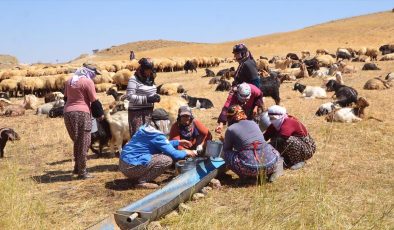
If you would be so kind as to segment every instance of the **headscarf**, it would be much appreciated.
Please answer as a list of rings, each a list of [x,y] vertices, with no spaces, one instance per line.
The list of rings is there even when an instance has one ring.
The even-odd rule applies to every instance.
[[[251,95],[251,88],[249,84],[244,82],[245,83],[241,83],[243,84],[238,85],[237,90],[237,98],[240,103],[245,103],[250,99]]]
[[[228,109],[227,114],[227,119],[229,123],[229,125],[239,122],[241,120],[246,120],[247,118],[247,117],[244,111],[240,105],[233,105]]]
[[[86,78],[93,79],[95,76],[96,78],[96,73],[92,70],[88,68],[84,67],[82,67],[78,69],[77,70],[72,77],[70,84],[71,86],[75,86],[78,81],[82,78]]]
[[[275,128],[275,129],[279,131],[284,121],[284,119],[288,117],[287,112],[285,108],[277,105],[274,105],[268,108],[268,114],[270,117],[276,118],[273,120],[270,119],[271,123]]]
[[[186,106],[181,106],[178,111],[178,117],[177,119],[180,133],[181,139],[191,140],[192,138],[197,136],[199,135],[198,131],[195,127],[193,120],[194,118],[192,113],[190,107]],[[181,118],[180,117],[184,115],[186,115],[190,116],[191,121],[190,122],[188,125],[185,125],[181,124],[180,120]]]

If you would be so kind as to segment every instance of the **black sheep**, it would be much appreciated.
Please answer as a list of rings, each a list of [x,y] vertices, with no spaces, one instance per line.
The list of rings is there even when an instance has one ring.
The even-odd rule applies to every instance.
[[[188,106],[192,108],[200,108],[208,109],[214,107],[214,106],[211,100],[204,98],[192,97],[188,95],[185,93],[183,93],[182,95],[182,99],[183,98],[188,102]]]
[[[264,97],[270,96],[271,97],[274,99],[276,105],[279,105],[280,103],[279,89],[281,81],[278,77],[278,74],[274,72],[271,72],[269,77],[261,77],[260,80],[260,89],[262,92]]]
[[[233,67],[229,68],[223,69],[217,72],[216,76],[224,76],[225,74],[226,73],[230,71],[235,71],[235,69],[236,68]]]
[[[4,156],[4,149],[6,145],[7,141],[11,141],[20,140],[20,138],[19,136],[13,129],[9,128],[1,128],[0,131],[0,158],[3,158]]]
[[[353,88],[348,86],[342,85],[335,80],[331,80],[326,83],[327,92],[335,91],[334,95],[335,95],[337,99],[337,100],[333,103],[338,104],[342,107],[345,107],[357,102],[358,92]]]
[[[231,83],[228,81],[224,79],[220,79],[218,85],[215,90],[216,91],[229,91],[231,88]]]
[[[187,74],[189,70],[193,73],[193,71],[196,71],[197,73],[197,67],[192,61],[188,60],[187,60],[184,65],[184,69],[186,74]]]
[[[289,58],[293,60],[299,60],[299,56],[298,58],[297,54],[293,53],[289,53],[286,55],[286,59]]]
[[[93,133],[91,133],[91,142],[90,149],[91,149],[93,153],[97,154],[99,157],[102,156],[102,151],[104,146],[107,145],[112,136],[111,134],[110,127],[110,126],[107,120],[106,119],[100,120],[102,121],[97,120],[97,131]],[[93,148],[93,144],[97,143],[95,142],[99,142],[99,149],[97,150]]]
[[[380,68],[374,63],[367,63],[363,66],[362,70],[380,70]]]
[[[336,59],[338,62],[338,59],[342,59],[342,60],[346,59],[350,61],[352,59],[352,55],[348,53],[340,51],[338,51],[336,55]]]
[[[206,73],[206,76],[204,77],[215,77],[215,73],[211,70],[207,68],[205,69]]]
[[[125,94],[122,93],[118,93],[116,89],[115,88],[111,88],[105,93],[108,95],[112,95],[114,97],[115,101],[120,101],[121,97]]]
[[[0,92],[0,98],[3,98],[7,100],[10,100],[10,98],[8,94],[9,93],[4,92]]]
[[[59,117],[63,117],[64,115],[64,106],[59,107],[53,108],[49,111],[48,116],[48,117],[53,118]]]
[[[304,64],[306,65],[308,73],[311,76],[312,75],[314,71],[316,71],[320,69],[319,65],[319,61],[315,58],[311,58],[313,59],[305,60],[304,59]]]

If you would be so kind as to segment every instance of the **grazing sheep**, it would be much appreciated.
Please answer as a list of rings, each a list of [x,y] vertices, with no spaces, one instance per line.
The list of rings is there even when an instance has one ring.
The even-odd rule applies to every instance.
[[[111,83],[102,83],[98,84],[95,84],[95,88],[96,92],[105,92],[109,90],[111,88],[115,87],[115,85]]]
[[[106,95],[112,95],[114,97],[115,101],[120,101],[122,97],[125,94],[117,92],[116,88],[114,87],[113,87],[109,89],[108,90],[106,93]]]
[[[39,102],[38,103],[38,99],[35,95],[29,94],[30,95],[25,95],[23,104],[24,104],[25,109],[29,109],[34,110],[36,109]]]
[[[286,55],[286,59],[296,60],[300,60],[298,56],[296,55],[298,54],[293,53],[289,53]]]
[[[378,54],[378,50],[374,49],[367,48],[365,55],[371,58],[372,62],[374,59],[376,62]]]
[[[211,78],[208,84],[218,84],[220,82],[221,78],[221,77],[218,76],[216,77]]]
[[[299,83],[295,83],[294,86],[293,90],[298,90],[301,94],[302,92],[302,96],[306,98],[325,98],[327,97],[326,92],[323,88],[315,86],[306,86]]]
[[[211,100],[204,98],[192,97],[188,95],[186,94],[188,93],[184,93],[180,96],[183,98],[187,101],[188,106],[192,108],[204,109],[208,109],[214,107],[214,106]],[[198,107],[197,105],[199,104],[200,106]]]
[[[365,116],[365,108],[369,106],[369,104],[364,97],[361,97],[357,100],[356,105],[354,108],[341,108],[337,110],[332,111],[331,113],[327,115],[326,119],[329,123],[334,121],[348,123],[361,121]]]
[[[316,58],[319,63],[320,66],[324,66],[328,67],[335,63],[336,60],[330,55],[320,55],[322,56],[317,56]]]
[[[122,69],[124,70],[120,70],[112,77],[113,81],[113,84],[116,84],[117,88],[121,90],[125,90],[128,84],[129,79],[132,75],[132,73],[131,71],[127,69]]]
[[[291,65],[293,61],[289,58],[288,58],[284,60],[277,60],[275,63],[275,69],[280,69],[285,70],[286,68],[290,68]]]
[[[98,157],[102,156],[103,147],[107,145],[110,140],[111,140],[112,136],[109,122],[105,119],[104,119],[100,121],[96,120],[97,127],[97,131],[93,133],[91,133],[91,143],[90,148],[94,154],[95,153]],[[99,142],[99,146],[98,150],[94,149],[93,146],[96,142]],[[92,122],[94,121],[93,119]]]
[[[1,128],[0,131],[0,158],[3,158],[4,156],[4,149],[6,145],[7,141],[12,141],[12,142],[16,140],[20,140],[20,136],[11,128]]]
[[[272,72],[269,77],[260,78],[260,89],[262,92],[264,97],[270,96],[271,97],[274,99],[276,105],[279,105],[280,103],[279,89],[281,81],[278,77],[278,74],[275,74]]]
[[[362,70],[382,70],[374,63],[367,63],[363,66]]]
[[[381,61],[389,61],[394,60],[394,53],[390,53],[390,54],[383,55],[380,60]]]
[[[391,54],[389,53],[394,53],[394,44],[387,44],[380,46],[379,51],[383,52],[382,53],[382,55]]]
[[[369,62],[371,60],[370,57],[369,57],[365,55],[361,55],[357,57],[353,59],[352,58],[352,62]]]
[[[25,114],[25,110],[24,105],[20,105],[12,104],[5,107],[4,107],[3,111],[1,111],[0,110],[0,114],[4,114],[6,116],[12,116],[10,117],[16,116],[20,116]],[[1,110],[1,107],[0,109]]]
[[[187,105],[187,101],[183,98],[179,96],[162,96],[160,102],[154,104],[155,108],[156,109],[160,108],[165,110],[168,112],[170,121],[172,125],[176,120],[178,115],[178,111],[179,107],[186,105]]]
[[[56,101],[62,99],[64,99],[64,94],[60,92],[51,92],[47,94],[44,97],[44,102],[46,103]]]
[[[48,117],[53,118],[59,117],[63,117],[64,115],[64,106],[60,106],[62,107],[58,107],[50,109],[50,111],[48,113]]]
[[[376,78],[371,79],[366,82],[363,88],[367,90],[381,90],[390,88],[390,86],[386,80],[384,80],[380,77],[376,77]]]
[[[316,55],[328,55],[329,53],[327,50],[323,49],[317,49],[316,51]]]
[[[215,90],[216,91],[229,91],[231,88],[231,83],[228,81],[222,78],[223,79],[220,79],[218,84]]]
[[[211,70],[207,68],[205,70],[206,74],[205,77],[215,77],[215,73]]]
[[[233,67],[229,68],[223,69],[217,72],[216,76],[224,76],[226,72],[233,71],[235,71],[235,69],[236,68]]]
[[[347,59],[350,61],[352,57],[353,59],[354,55],[351,55],[349,51],[345,49],[339,49],[336,54],[337,57],[336,58],[337,62],[340,59],[344,60]]]
[[[336,100],[337,99],[335,103],[338,104],[342,107],[348,106],[349,105],[354,102],[355,103],[357,102],[357,98],[358,94],[356,90],[351,87],[339,84],[339,83],[334,80],[331,80],[326,84],[327,92],[335,91],[334,95],[332,96],[336,96]]]
[[[61,99],[56,101],[46,103],[42,105],[37,108],[36,113],[38,115],[44,114],[48,114],[51,109],[59,107],[64,106],[65,102],[65,101]]]
[[[185,90],[183,86],[181,84],[177,83],[164,83],[166,84],[162,84],[157,87],[157,93],[161,95],[174,95],[178,93],[182,93],[186,91]]]
[[[18,93],[18,87],[19,81],[14,79],[5,79],[0,82],[0,87],[4,92],[8,92],[10,97],[17,97]]]
[[[316,111],[315,115],[319,116],[326,115],[330,113],[336,109],[339,109],[340,107],[340,106],[335,104],[332,102],[328,102],[326,103],[325,103],[319,106],[318,110]]]
[[[11,98],[9,96],[8,93],[4,92],[0,92],[0,98],[2,98],[8,100]]]
[[[183,67],[185,71],[186,75],[187,74],[189,70],[190,71],[193,73],[193,71],[197,72],[197,64],[193,63],[191,60],[187,60],[184,65]]]

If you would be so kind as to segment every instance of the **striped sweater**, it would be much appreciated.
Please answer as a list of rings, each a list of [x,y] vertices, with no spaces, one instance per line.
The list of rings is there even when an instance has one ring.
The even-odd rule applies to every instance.
[[[150,86],[146,85],[145,85],[136,78],[136,76],[132,76],[129,80],[128,82],[127,91],[127,98],[129,101],[129,105],[128,109],[131,110],[151,109],[154,106],[153,103],[148,103],[147,100],[147,96],[151,96],[155,94],[157,90],[155,85]]]

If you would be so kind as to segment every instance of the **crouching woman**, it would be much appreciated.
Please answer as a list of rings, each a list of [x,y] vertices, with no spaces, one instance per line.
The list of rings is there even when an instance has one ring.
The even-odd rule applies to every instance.
[[[193,157],[197,154],[190,150],[177,150],[179,145],[190,146],[190,142],[186,140],[176,140],[168,141],[164,132],[165,130],[168,134],[169,126],[168,114],[163,109],[158,109],[153,112],[151,121],[141,126],[129,142],[124,147],[120,156],[119,169],[128,178],[137,182],[136,187],[143,188],[154,189],[158,187],[158,185],[151,182],[156,178],[162,174],[168,168],[172,165],[173,161],[185,158],[186,156]]]
[[[279,154],[272,146],[265,142],[263,134],[260,130],[258,125],[253,121],[247,120],[247,117],[242,109],[239,105],[232,105],[227,112],[227,118],[229,126],[225,134],[223,150],[224,152],[224,159],[227,167],[237,174],[241,179],[253,177],[251,178],[256,178],[264,173],[267,179],[272,182],[278,177],[283,174],[283,159],[281,159]]]
[[[290,115],[287,115],[285,108],[277,105],[269,107],[268,112],[271,124],[267,129],[264,135],[265,140],[270,140],[270,144],[278,150],[284,159],[285,166],[294,170],[302,168],[304,165],[306,160],[312,157],[316,150],[316,146],[314,141],[303,124],[296,118]]]

